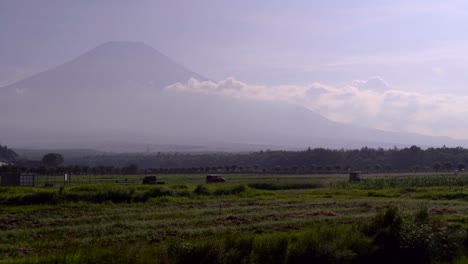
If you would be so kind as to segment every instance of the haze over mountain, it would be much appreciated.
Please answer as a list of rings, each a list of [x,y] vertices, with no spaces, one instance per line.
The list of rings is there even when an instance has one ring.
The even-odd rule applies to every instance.
[[[83,148],[112,149],[112,145],[126,146],[133,151],[131,144],[142,146],[141,152],[148,146],[158,146],[167,150],[168,145],[201,145],[203,150],[248,150],[266,148],[342,147],[348,148],[365,146],[386,147],[417,144],[423,146],[460,145],[467,146],[466,142],[453,140],[445,137],[432,137],[413,134],[388,132],[333,122],[312,111],[298,105],[230,97],[217,94],[183,92],[170,89],[170,85],[194,80],[208,81],[205,77],[185,68],[147,45],[135,42],[109,42],[97,47],[69,62],[12,84],[0,89],[0,142],[18,147]],[[230,83],[225,83],[226,88],[231,90]]]
[[[105,89],[111,90],[139,86],[161,88],[173,83],[190,79],[190,78],[205,79],[204,77],[185,68],[159,52],[143,43],[135,42],[112,41],[99,46],[71,61],[59,66],[17,82],[6,87],[3,89],[11,93],[15,93],[27,95],[31,93],[35,95],[43,94],[48,95],[53,92],[62,92],[79,94],[86,90],[95,91]]]

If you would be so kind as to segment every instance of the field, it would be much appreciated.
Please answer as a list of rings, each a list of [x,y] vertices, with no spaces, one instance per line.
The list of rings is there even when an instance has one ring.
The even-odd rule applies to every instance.
[[[225,175],[228,181],[222,184],[204,184],[204,175],[158,175],[158,181],[163,181],[165,185],[140,185],[142,175],[73,176],[70,186],[63,187],[63,179],[56,179],[52,188],[0,187],[0,258],[2,263],[275,263],[382,263],[467,262],[468,194],[468,175],[420,174],[366,175],[366,180],[359,183],[347,183],[347,175],[254,175],[232,174]],[[46,178],[40,178],[37,183],[45,183]]]

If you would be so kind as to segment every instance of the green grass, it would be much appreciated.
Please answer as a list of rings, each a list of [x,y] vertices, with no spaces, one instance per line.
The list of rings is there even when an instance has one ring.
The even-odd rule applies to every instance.
[[[377,262],[379,256],[395,256],[411,259],[411,255],[441,262],[462,261],[466,252],[463,244],[467,237],[468,220],[467,191],[460,176],[446,176],[397,175],[390,177],[367,176],[368,181],[357,183],[346,183],[346,175],[225,175],[229,182],[222,184],[204,184],[204,175],[159,175],[157,181],[165,181],[166,185],[141,185],[137,180],[142,176],[103,176],[98,184],[79,184],[72,179],[72,185],[61,188],[58,184],[51,188],[0,187],[0,263],[155,263],[217,263],[299,263],[322,262],[345,263]],[[127,178],[127,184],[105,183],[108,178],[119,180]],[[387,208],[399,208],[393,214]],[[432,243],[418,243],[426,238]],[[396,245],[399,251],[393,251],[391,245]],[[446,250],[446,246],[457,251]]]

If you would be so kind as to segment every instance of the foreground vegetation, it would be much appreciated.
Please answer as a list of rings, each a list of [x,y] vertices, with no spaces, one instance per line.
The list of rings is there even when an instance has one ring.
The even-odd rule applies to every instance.
[[[65,187],[56,185],[51,188],[32,188],[4,187],[0,189],[0,262],[9,263],[242,263],[393,263],[466,262],[468,253],[467,229],[468,225],[468,189],[465,184],[467,175],[411,175],[369,176],[365,182],[347,183],[345,175],[231,175],[226,184],[201,184],[203,175],[159,175],[167,184],[150,186],[137,184],[137,176],[120,176],[127,178],[127,184],[119,184],[126,179],[107,176],[115,181],[111,184],[87,184]]]

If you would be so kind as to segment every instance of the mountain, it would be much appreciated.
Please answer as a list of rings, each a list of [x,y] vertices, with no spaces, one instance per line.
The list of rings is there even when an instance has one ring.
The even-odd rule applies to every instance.
[[[164,88],[176,82],[185,82],[191,79],[206,80],[203,76],[187,69],[145,44],[132,42],[109,42],[97,47],[69,62],[12,84],[0,89],[0,143],[23,148],[37,147],[50,148],[91,148],[105,150],[113,149],[138,151],[166,149],[173,145],[175,150],[185,149],[210,150],[250,150],[264,148],[289,149],[311,147],[355,148],[365,146],[383,147],[402,146],[416,144],[422,146],[463,145],[467,143],[443,137],[434,137],[405,133],[394,133],[333,122],[305,108],[290,104],[237,99],[220,95],[209,95],[200,93],[175,92]]]
[[[131,87],[140,86],[160,88],[174,83],[192,78],[203,79],[207,79],[193,72],[180,65],[151,47],[143,43],[135,42],[123,42],[113,41],[101,45],[89,51],[75,59],[69,62],[12,84],[1,89],[11,93],[26,94],[31,93],[36,94],[40,93],[61,92],[81,93],[85,90],[106,89],[119,89],[125,87]]]

